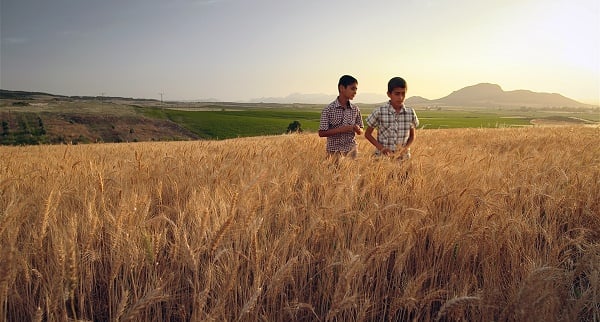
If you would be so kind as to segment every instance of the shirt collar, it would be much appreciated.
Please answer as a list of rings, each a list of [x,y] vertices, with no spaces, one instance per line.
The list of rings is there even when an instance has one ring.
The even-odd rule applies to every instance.
[[[388,101],[386,105],[387,108],[391,111],[395,113],[396,113],[396,112],[395,108],[391,105],[391,101]],[[406,111],[406,107],[404,103],[401,107],[400,111],[398,113],[404,113]]]
[[[335,101],[335,108],[345,109],[348,108],[352,108],[352,105],[350,101],[348,101],[348,104],[345,108],[344,106],[340,104],[339,97],[337,97]]]

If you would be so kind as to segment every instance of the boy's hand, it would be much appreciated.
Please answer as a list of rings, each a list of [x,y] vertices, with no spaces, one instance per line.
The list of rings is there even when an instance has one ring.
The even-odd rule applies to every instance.
[[[408,147],[404,146],[402,148],[395,152],[400,156],[401,156],[405,155],[408,151]]]
[[[362,129],[360,128],[361,127],[355,124],[353,127],[353,131],[358,135],[361,135],[362,133]]]
[[[388,156],[393,154],[393,151],[388,148],[384,148],[380,150],[381,152],[381,154]]]
[[[404,160],[408,153],[409,149],[408,147],[404,146],[402,148],[396,151],[396,155],[397,156],[393,157],[399,160]]]

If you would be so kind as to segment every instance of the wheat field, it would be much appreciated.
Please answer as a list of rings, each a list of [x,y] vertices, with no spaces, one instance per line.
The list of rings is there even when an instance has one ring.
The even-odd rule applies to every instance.
[[[419,130],[412,150],[413,158],[406,162],[371,158],[372,148],[363,137],[359,137],[360,155],[357,159],[329,160],[324,155],[325,140],[312,133],[213,141],[0,147],[0,318],[9,321],[476,321],[600,321],[600,133],[598,128],[568,127],[512,129]]]

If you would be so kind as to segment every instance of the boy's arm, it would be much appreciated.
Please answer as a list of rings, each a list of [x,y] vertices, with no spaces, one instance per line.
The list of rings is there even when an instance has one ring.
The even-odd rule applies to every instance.
[[[411,126],[408,139],[404,147],[407,148],[411,145],[415,138],[416,132],[415,128]]]
[[[374,127],[368,126],[365,132],[365,137],[371,144],[375,146],[377,150],[381,151],[384,155],[388,155],[392,152],[390,149],[386,148],[375,139],[373,135]]]
[[[320,137],[327,137],[342,133],[350,132],[354,131],[359,134],[356,129],[357,127],[359,132],[361,129],[354,125],[350,125],[342,126],[335,128],[329,128],[329,120],[328,113],[324,110],[321,114],[319,130],[318,133]]]
[[[356,119],[355,124],[362,129],[366,128],[365,127],[365,123],[363,122],[362,115],[360,112],[360,110],[358,110],[358,112],[356,116]]]
[[[406,144],[405,145],[406,149],[407,148],[411,145],[415,138],[416,134],[416,128],[418,127],[419,123],[419,121],[415,111],[414,112],[414,108],[412,111],[413,116],[413,120],[412,125],[410,128],[409,136]]]
[[[364,128],[364,125],[362,116],[360,112],[360,110],[358,110],[358,111],[355,122],[355,131],[357,135],[361,135],[363,133],[362,129]]]
[[[354,131],[358,134],[360,134],[360,128],[356,125],[345,125],[347,126],[343,126],[326,130],[319,130],[318,133],[320,137],[327,137],[342,133],[350,132]]]

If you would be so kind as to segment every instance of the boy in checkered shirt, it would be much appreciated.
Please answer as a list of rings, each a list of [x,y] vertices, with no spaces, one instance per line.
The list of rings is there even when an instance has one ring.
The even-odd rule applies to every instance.
[[[390,99],[386,104],[375,109],[373,111],[366,120],[367,126],[365,133],[365,138],[377,148],[376,155],[380,155],[393,156],[401,160],[410,159],[410,145],[414,142],[416,127],[420,124],[414,109],[405,106],[404,101],[407,90],[407,85],[405,80],[399,77],[393,77],[388,83],[388,89],[387,94]],[[373,136],[373,130],[377,127],[377,140]]]
[[[357,143],[354,135],[362,135],[363,121],[359,107],[349,101],[356,95],[358,82],[353,76],[345,75],[340,78],[338,85],[339,94],[337,99],[324,108],[321,114],[319,132],[319,137],[327,137],[326,150],[329,156],[349,156],[355,158],[357,155]]]

